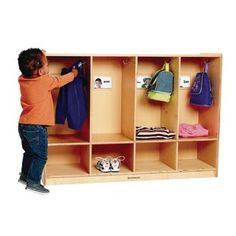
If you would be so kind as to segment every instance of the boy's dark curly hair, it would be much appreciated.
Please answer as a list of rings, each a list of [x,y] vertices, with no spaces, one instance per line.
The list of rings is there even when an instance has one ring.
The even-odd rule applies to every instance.
[[[18,62],[19,68],[22,73],[25,77],[30,77],[39,69],[43,67],[42,57],[43,55],[43,51],[37,48],[31,48],[26,50],[25,50],[20,53],[18,58]]]

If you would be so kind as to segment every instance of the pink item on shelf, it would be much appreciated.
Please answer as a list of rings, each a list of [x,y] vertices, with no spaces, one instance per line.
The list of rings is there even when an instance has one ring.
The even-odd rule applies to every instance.
[[[184,123],[179,125],[179,136],[182,137],[193,137],[204,136],[208,136],[208,130],[202,127],[200,124],[196,124],[192,125],[193,124],[186,124]]]

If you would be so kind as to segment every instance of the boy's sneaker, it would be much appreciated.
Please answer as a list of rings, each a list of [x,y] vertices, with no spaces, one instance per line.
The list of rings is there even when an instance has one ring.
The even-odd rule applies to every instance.
[[[25,189],[33,191],[44,194],[49,193],[49,190],[44,187],[43,185],[39,184],[27,184],[26,188]]]
[[[19,183],[26,185],[27,184],[25,176],[21,175],[21,172],[20,174],[19,172],[20,176],[18,180]]]
[[[96,164],[96,168],[102,172],[106,173],[109,172],[110,172],[110,163],[109,159],[104,159],[99,157],[100,161],[99,159],[98,162]]]
[[[119,172],[120,170],[121,161],[122,161],[126,158],[123,156],[118,156],[118,157],[110,159],[110,172]]]

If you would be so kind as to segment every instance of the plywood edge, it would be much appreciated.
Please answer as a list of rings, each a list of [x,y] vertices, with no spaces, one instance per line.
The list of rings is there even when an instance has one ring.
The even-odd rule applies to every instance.
[[[172,57],[170,58],[177,57],[221,57],[224,55],[223,54],[219,52],[215,53],[207,52],[203,52],[199,54],[155,54],[143,54],[123,53],[125,54],[117,53],[105,53],[96,53],[70,52],[47,52],[46,50],[46,55],[50,57]]]
[[[61,184],[73,184],[90,183],[107,182],[124,181],[147,180],[168,179],[174,179],[195,178],[202,178],[213,177],[217,177],[217,175],[216,171],[211,170],[213,171],[203,171],[181,172],[164,173],[146,174],[136,174],[138,173],[123,175],[119,175],[115,176],[115,175],[105,177],[103,176],[76,177],[70,178],[71,177],[66,178],[62,178],[60,177],[56,178],[52,178],[46,179],[45,183],[46,185]]]

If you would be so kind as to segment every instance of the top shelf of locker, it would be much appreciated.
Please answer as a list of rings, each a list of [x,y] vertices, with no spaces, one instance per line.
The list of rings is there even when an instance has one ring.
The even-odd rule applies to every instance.
[[[46,55],[49,57],[125,57],[123,56],[128,57],[204,57],[210,57],[214,58],[218,57],[222,57],[222,53],[209,53],[191,54],[151,54],[92,54],[74,53],[65,53],[59,52],[61,53],[46,52]]]

